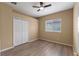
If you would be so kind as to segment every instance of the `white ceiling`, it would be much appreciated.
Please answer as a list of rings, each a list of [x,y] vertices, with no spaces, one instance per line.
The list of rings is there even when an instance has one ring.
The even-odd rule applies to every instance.
[[[38,8],[34,8],[31,6],[39,5],[39,2],[17,2],[17,5],[13,5],[9,2],[6,2],[6,4],[10,5],[12,8],[18,11],[20,11],[20,12],[30,16],[37,17],[43,16],[54,13],[58,12],[69,9],[73,8],[74,3],[72,2],[44,2],[44,5],[51,4],[53,5],[50,7],[48,7],[38,12],[37,13]]]

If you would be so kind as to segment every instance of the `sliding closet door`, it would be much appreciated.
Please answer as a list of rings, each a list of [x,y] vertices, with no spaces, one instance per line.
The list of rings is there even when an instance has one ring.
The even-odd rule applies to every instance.
[[[23,20],[19,18],[15,18],[14,16],[13,21],[13,45],[16,46],[17,46],[21,44],[26,43],[28,40],[28,21],[23,21]]]
[[[22,35],[23,33],[22,37],[23,35],[22,39],[22,43],[24,43],[28,42],[28,35],[29,29],[28,31],[29,25],[28,21],[22,21]]]

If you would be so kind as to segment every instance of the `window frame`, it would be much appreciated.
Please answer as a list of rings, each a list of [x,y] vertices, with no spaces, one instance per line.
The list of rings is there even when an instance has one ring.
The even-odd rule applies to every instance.
[[[61,31],[62,19],[61,18],[58,18],[54,19],[50,19],[45,21],[45,32],[61,32]],[[60,21],[60,30],[58,31],[56,31],[52,29],[52,31],[48,30],[47,31],[46,25],[47,27],[47,21],[51,21],[56,22],[54,21]],[[58,20],[58,19],[59,19],[60,20]]]

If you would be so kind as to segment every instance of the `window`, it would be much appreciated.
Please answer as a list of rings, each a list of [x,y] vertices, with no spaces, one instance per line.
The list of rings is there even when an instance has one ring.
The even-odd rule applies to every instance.
[[[52,20],[46,20],[45,23],[45,31],[48,32],[61,32],[61,19],[54,19]]]

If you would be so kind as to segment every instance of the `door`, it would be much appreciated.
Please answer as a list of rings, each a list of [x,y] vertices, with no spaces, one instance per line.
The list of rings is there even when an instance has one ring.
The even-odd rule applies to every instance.
[[[28,42],[28,33],[29,29],[28,31],[29,26],[28,23],[29,25],[28,21],[22,21],[22,35],[23,33],[22,37],[23,35],[22,40],[23,38],[22,43],[24,43]]]
[[[13,45],[16,46],[17,46],[24,43],[28,42],[28,21],[23,21],[22,19],[14,17],[13,20]]]

